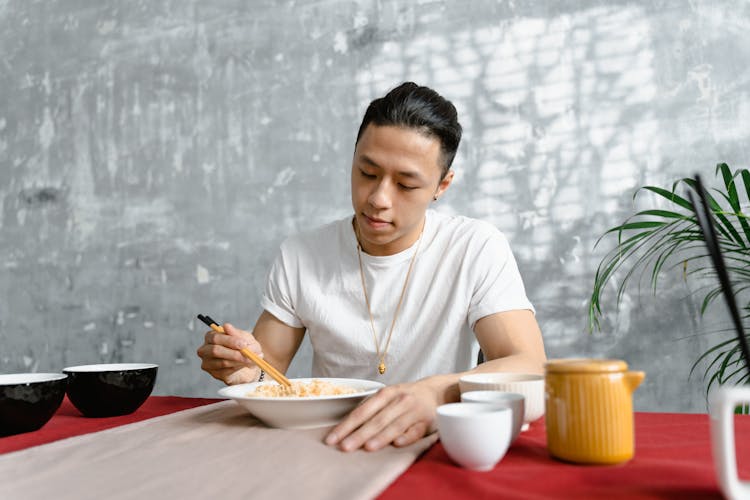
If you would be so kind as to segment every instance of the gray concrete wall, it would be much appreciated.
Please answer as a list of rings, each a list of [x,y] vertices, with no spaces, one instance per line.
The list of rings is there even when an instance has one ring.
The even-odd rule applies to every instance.
[[[541,324],[550,357],[592,355],[622,358],[649,374],[635,397],[640,410],[704,411],[703,382],[687,372],[698,354],[723,335],[714,333],[728,318],[721,302],[702,320],[694,286],[680,281],[680,270],[668,270],[656,298],[645,285],[629,289],[618,314],[610,292],[603,332],[586,332],[587,305],[597,264],[610,245],[593,246],[598,236],[631,212],[634,187],[646,183],[665,185],[698,171],[713,180],[713,165],[722,160],[734,167],[750,167],[750,8],[744,0],[590,1],[251,1],[2,1],[0,10],[0,372],[56,371],[70,364],[151,360],[162,366],[155,393],[212,396],[220,385],[201,372],[195,352],[205,329],[192,318],[201,312],[248,327],[254,321],[267,268],[284,236],[349,212],[349,168],[356,128],[367,103],[401,81],[410,79],[432,86],[456,103],[466,131],[456,164],[456,182],[437,208],[489,220],[509,235]],[[305,346],[290,373],[301,376],[309,371],[309,347]]]

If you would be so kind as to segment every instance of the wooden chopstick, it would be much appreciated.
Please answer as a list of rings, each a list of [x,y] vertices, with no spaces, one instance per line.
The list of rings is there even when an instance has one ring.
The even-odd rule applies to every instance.
[[[244,356],[252,361],[281,385],[291,386],[291,381],[287,378],[273,366],[253,352],[246,348],[241,348],[240,351]],[[219,333],[225,333],[224,329],[214,320],[208,316],[204,315],[199,315],[196,317],[206,324],[213,330]]]

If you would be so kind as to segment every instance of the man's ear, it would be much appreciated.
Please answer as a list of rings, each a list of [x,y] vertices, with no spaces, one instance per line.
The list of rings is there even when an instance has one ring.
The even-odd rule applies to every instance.
[[[434,196],[434,199],[437,200],[448,188],[451,184],[453,180],[454,176],[454,170],[449,170],[440,182]]]

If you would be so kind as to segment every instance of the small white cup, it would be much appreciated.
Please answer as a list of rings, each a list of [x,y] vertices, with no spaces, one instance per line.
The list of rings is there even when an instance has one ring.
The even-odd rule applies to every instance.
[[[460,402],[441,405],[437,409],[437,423],[438,431],[442,444],[450,458],[463,467],[478,471],[487,471],[492,469],[504,456],[511,442],[512,428],[512,410],[508,408],[496,408],[483,403],[468,403]]]
[[[519,435],[522,429],[524,423],[525,407],[525,398],[523,394],[490,390],[482,390],[480,391],[469,391],[461,394],[461,401],[488,404],[496,408],[507,408],[511,409],[513,414],[512,421],[512,430],[511,443],[513,443]]]
[[[734,420],[734,411],[736,406],[740,404],[750,404],[750,386],[722,386],[712,392],[709,398],[709,408],[711,423],[711,433],[713,457],[718,482],[724,495],[730,500],[750,498],[750,481],[740,481],[738,474],[735,449]]]

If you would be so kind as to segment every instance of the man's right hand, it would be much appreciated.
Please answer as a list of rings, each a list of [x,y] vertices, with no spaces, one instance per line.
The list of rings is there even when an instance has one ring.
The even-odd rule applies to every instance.
[[[241,354],[240,349],[246,348],[263,357],[261,346],[251,333],[234,327],[226,322],[223,327],[225,333],[210,331],[206,332],[204,342],[197,350],[197,354],[202,360],[201,368],[215,378],[229,385],[252,382],[256,381],[260,375],[260,369],[251,361]]]

